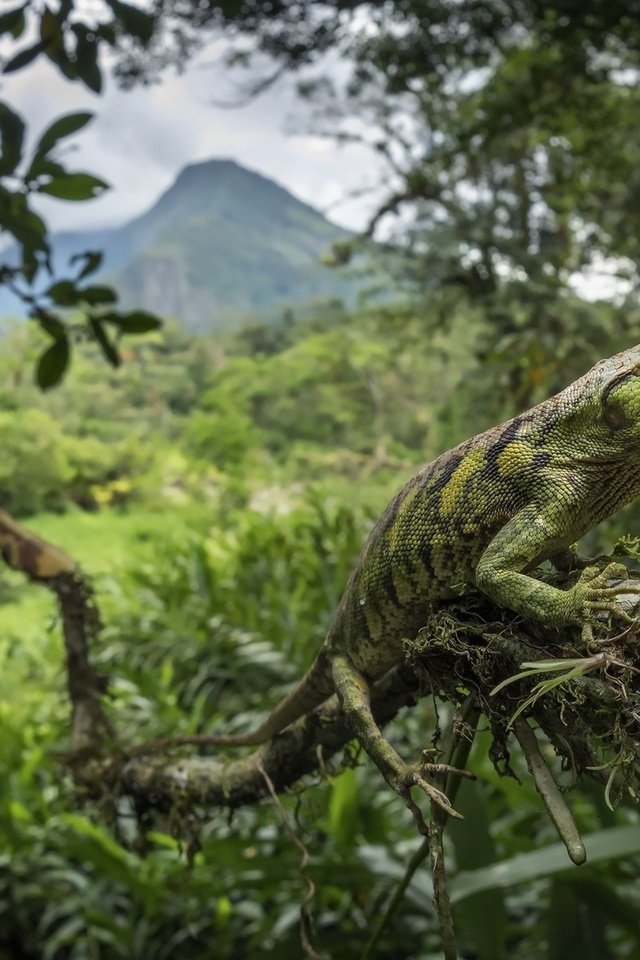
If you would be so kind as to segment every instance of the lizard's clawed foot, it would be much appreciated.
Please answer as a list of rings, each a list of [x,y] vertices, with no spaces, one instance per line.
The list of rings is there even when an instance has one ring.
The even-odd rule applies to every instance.
[[[399,794],[414,817],[420,832],[424,835],[428,835],[428,829],[424,821],[421,810],[411,797],[411,787],[416,786],[423,791],[430,801],[438,806],[448,815],[456,819],[463,819],[462,815],[453,808],[444,792],[429,782],[425,775],[451,773],[473,779],[474,775],[467,771],[452,767],[446,764],[432,763],[424,760],[418,764],[413,765],[405,764],[402,770],[396,773],[390,783],[394,790]]]
[[[622,582],[618,585],[612,587],[611,582],[616,580],[623,581],[628,578],[627,568],[622,564],[612,561],[603,568],[592,566],[585,568],[574,588],[575,594],[583,622],[589,623],[601,612],[609,613],[611,616],[629,623],[635,623],[634,618],[624,611],[616,601],[617,597],[625,593],[637,594],[637,588],[628,587]]]

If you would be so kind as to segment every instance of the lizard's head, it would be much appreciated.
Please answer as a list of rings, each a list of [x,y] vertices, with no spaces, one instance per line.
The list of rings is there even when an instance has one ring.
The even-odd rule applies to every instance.
[[[608,435],[609,444],[613,444],[616,452],[629,454],[636,451],[640,456],[640,344],[599,363],[590,372],[597,377],[599,392],[599,403],[602,424]]]

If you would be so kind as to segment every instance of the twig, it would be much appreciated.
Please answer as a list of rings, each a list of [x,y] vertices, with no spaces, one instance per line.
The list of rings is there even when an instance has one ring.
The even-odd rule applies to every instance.
[[[443,767],[447,767],[444,791],[450,802],[454,802],[461,780],[461,773],[456,772],[464,770],[475,735],[479,714],[472,697],[468,696],[463,705],[452,721],[448,738],[443,751]],[[384,930],[395,914],[417,870],[427,857],[431,847],[427,837],[412,856],[401,880],[395,889],[384,911],[375,926],[359,960],[370,960],[372,953]],[[447,818],[446,813],[441,810],[444,826]]]
[[[448,818],[442,807],[432,802],[429,833],[431,866],[433,883],[433,900],[439,922],[444,960],[457,960],[457,949],[453,914],[447,884],[443,837]],[[460,784],[475,734],[480,713],[475,704],[473,696],[469,695],[465,701],[459,716],[454,718],[451,725],[445,751],[449,764],[461,771],[455,769],[448,771],[443,787],[447,793],[455,795]]]
[[[300,907],[300,933],[302,946],[305,954],[310,960],[326,960],[315,949],[310,940],[310,934],[312,927],[312,918],[310,906],[315,896],[315,885],[307,871],[310,858],[306,847],[291,825],[289,818],[277,794],[273,783],[263,766],[259,763],[259,769],[263,777],[270,795],[277,809],[282,822],[293,843],[301,853],[300,866],[300,874],[306,887],[306,893]]]
[[[431,814],[429,832],[429,842],[433,888],[433,901],[439,922],[443,951],[444,960],[457,960],[457,949],[451,904],[447,888],[443,840],[443,834],[446,823],[447,816],[438,805],[431,801]]]
[[[378,920],[366,944],[360,960],[370,960],[372,952],[379,940],[383,931],[395,914],[418,868],[424,861],[429,852],[429,840],[425,839],[412,856],[403,877],[396,887],[383,913]]]

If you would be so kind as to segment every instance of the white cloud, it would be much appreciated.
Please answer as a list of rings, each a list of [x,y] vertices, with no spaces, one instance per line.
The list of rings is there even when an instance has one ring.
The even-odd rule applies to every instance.
[[[113,189],[95,201],[75,204],[42,198],[40,209],[55,230],[85,228],[121,223],[146,210],[189,163],[216,157],[230,158],[273,179],[305,201],[321,209],[330,206],[330,218],[354,230],[364,225],[379,193],[340,204],[340,200],[378,178],[370,150],[356,145],[337,146],[331,141],[307,134],[286,136],[284,130],[293,113],[298,127],[303,126],[305,105],[296,100],[291,81],[279,84],[245,107],[226,109],[212,104],[223,97],[217,92],[224,77],[220,72],[219,44],[212,44],[182,75],[166,74],[160,84],[124,92],[108,79],[105,92],[100,98],[65,80],[42,58],[31,67],[4,78],[0,92],[27,120],[31,141],[58,115],[80,109],[94,110],[97,119],[65,150],[69,168],[87,170],[107,180]]]

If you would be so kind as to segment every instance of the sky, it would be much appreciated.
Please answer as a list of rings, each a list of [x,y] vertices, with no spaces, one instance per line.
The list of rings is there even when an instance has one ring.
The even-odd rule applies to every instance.
[[[38,208],[53,230],[92,228],[123,223],[149,208],[187,164],[213,158],[230,158],[269,177],[347,228],[362,229],[382,192],[378,189],[369,197],[348,201],[349,193],[379,182],[381,174],[369,149],[355,145],[339,147],[332,141],[300,132],[292,136],[287,130],[304,128],[305,107],[297,98],[289,77],[245,107],[228,109],[213,105],[213,100],[232,89],[220,66],[221,44],[212,42],[181,76],[167,70],[160,84],[122,92],[107,75],[104,94],[98,98],[78,83],[69,83],[42,57],[25,69],[1,78],[0,94],[25,118],[32,141],[58,116],[78,110],[89,110],[97,114],[90,126],[69,141],[62,155],[68,168],[90,172],[109,182],[112,189],[95,201],[72,203],[41,198]]]
[[[78,110],[90,110],[96,115],[91,125],[69,141],[61,154],[68,169],[91,172],[110,183],[111,189],[95,201],[72,203],[37,197],[37,208],[54,231],[98,228],[123,224],[151,207],[187,164],[214,158],[230,158],[270,178],[347,229],[361,230],[384,195],[384,173],[375,154],[369,148],[352,144],[338,145],[335,141],[305,132],[305,104],[295,96],[294,79],[288,76],[245,107],[221,109],[214,101],[228,98],[235,88],[222,66],[223,40],[211,41],[182,75],[166,70],[160,83],[123,92],[105,71],[105,91],[99,98],[78,83],[67,82],[42,56],[26,69],[0,77],[0,96],[25,118],[32,143],[57,116]],[[613,266],[605,262],[588,276],[575,276],[574,287],[586,298],[614,296],[622,288],[607,276]],[[324,62],[328,72],[340,71],[340,63]],[[362,189],[370,187],[372,191],[362,196]]]

